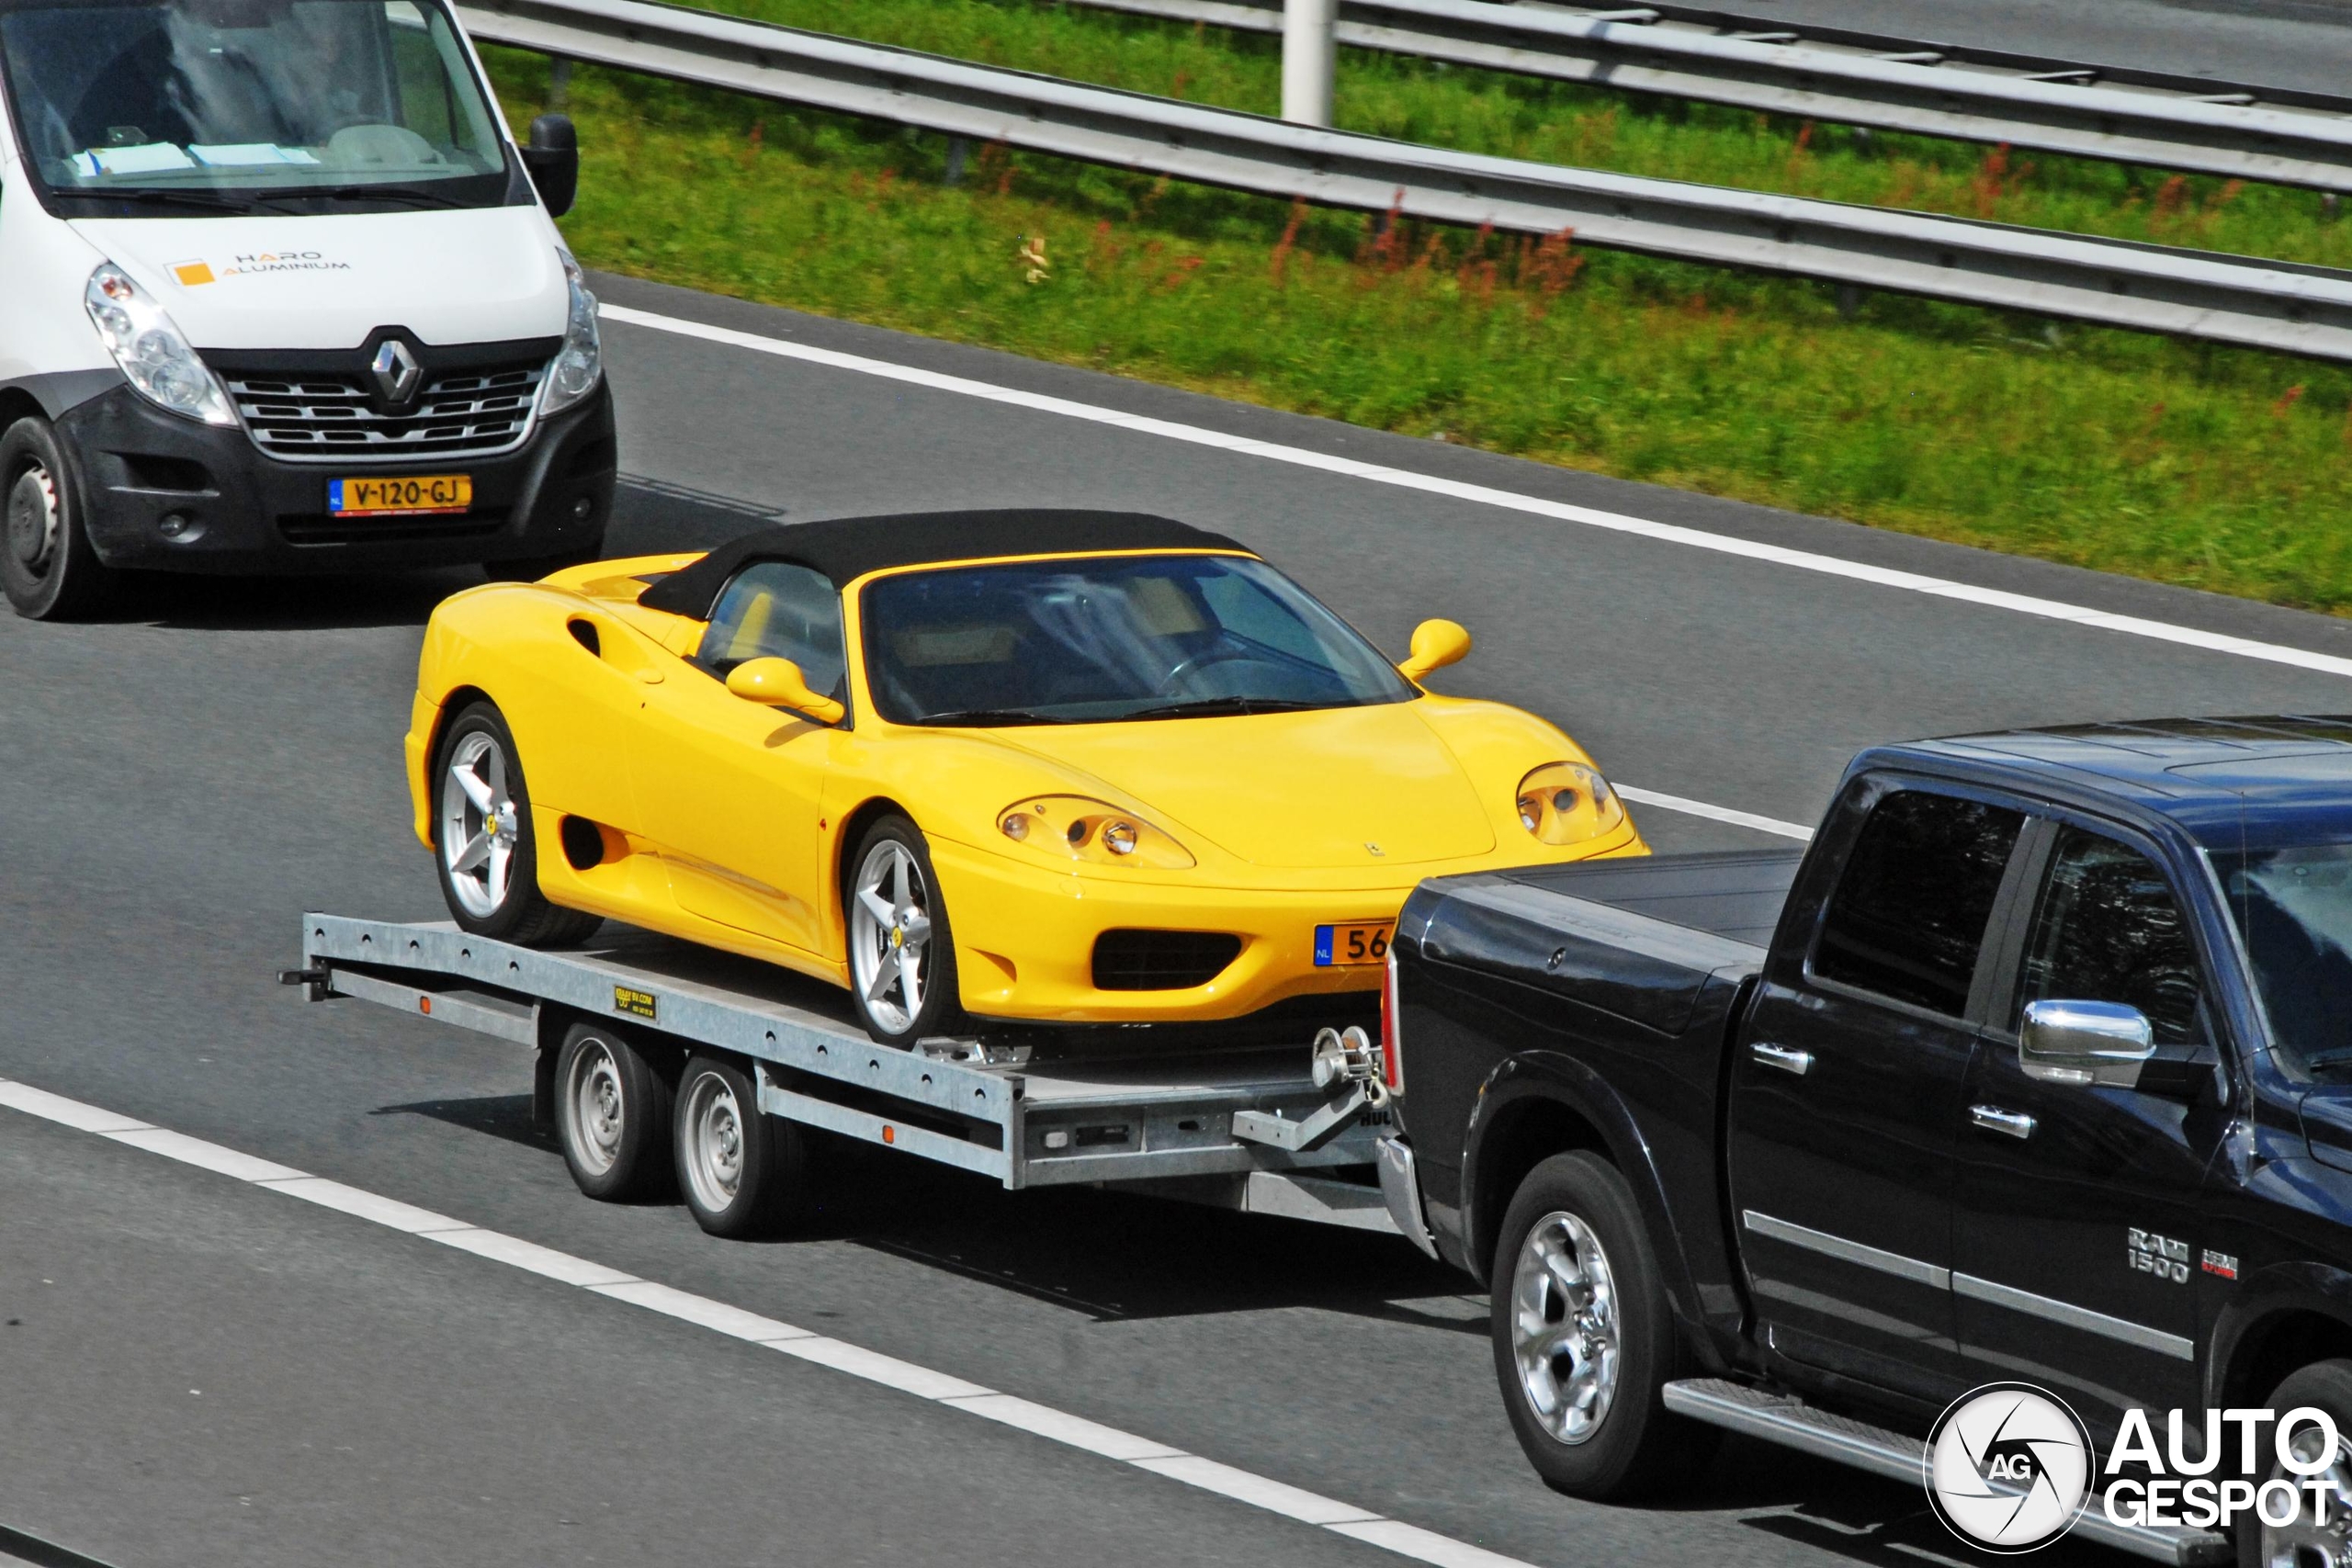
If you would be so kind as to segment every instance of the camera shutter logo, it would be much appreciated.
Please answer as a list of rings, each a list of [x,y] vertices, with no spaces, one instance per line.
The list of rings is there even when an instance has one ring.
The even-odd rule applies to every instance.
[[[1941,1522],[1965,1541],[1993,1553],[2020,1553],[2049,1544],[2073,1528],[2088,1497],[2096,1462],[2087,1430],[2072,1410],[2053,1394],[2028,1383],[1997,1383],[1973,1390],[1946,1409],[1930,1432],[1926,1453],[1926,1487],[1931,1506]]]

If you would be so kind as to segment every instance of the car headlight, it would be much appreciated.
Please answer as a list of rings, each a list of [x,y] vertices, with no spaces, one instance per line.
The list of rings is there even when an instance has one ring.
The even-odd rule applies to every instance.
[[[1518,786],[1516,807],[1522,827],[1547,845],[1577,843],[1612,830],[1626,820],[1625,805],[1599,772],[1582,763],[1561,761],[1536,768]]]
[[[594,391],[601,378],[601,350],[597,326],[597,300],[586,287],[583,271],[570,254],[558,251],[567,279],[569,311],[563,344],[549,368],[541,412],[551,415],[575,404]]]
[[[1163,869],[1185,869],[1197,863],[1180,842],[1136,814],[1086,797],[1061,795],[1027,796],[997,813],[997,828],[1004,838],[1057,861],[1132,865]]]
[[[85,307],[98,333],[128,380],[140,394],[169,412],[210,424],[232,427],[237,419],[223,387],[164,310],[117,265],[105,262],[94,270],[85,286]]]

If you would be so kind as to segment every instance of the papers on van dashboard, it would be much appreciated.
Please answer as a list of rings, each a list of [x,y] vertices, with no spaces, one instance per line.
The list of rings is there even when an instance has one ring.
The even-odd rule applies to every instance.
[[[75,173],[86,176],[129,175],[198,168],[254,167],[271,165],[316,165],[320,160],[307,150],[264,143],[191,145],[185,148],[168,141],[136,145],[91,149],[73,155],[69,161]]]

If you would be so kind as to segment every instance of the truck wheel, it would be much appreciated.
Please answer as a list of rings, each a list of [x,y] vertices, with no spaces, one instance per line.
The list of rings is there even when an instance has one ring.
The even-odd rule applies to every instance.
[[[76,493],[52,428],[42,418],[20,418],[0,434],[0,504],[6,507],[6,544],[0,544],[0,587],[17,614],[32,619],[74,619],[98,610],[117,590],[119,576],[98,559],[86,532]]]
[[[2306,1405],[2325,1410],[2339,1431],[2335,1465],[2319,1476],[2332,1484],[2324,1517],[2317,1516],[2309,1492],[2298,1492],[2299,1510],[2292,1523],[2276,1527],[2261,1517],[2243,1518],[2236,1528],[2237,1560],[2242,1568],[2298,1568],[2306,1563],[2333,1563],[2352,1560],[2352,1359],[2335,1359],[2316,1362],[2290,1374],[2270,1395],[2267,1408],[2280,1414]],[[2294,1445],[2299,1458],[2306,1462],[2315,1458],[2323,1434],[2306,1423],[2296,1427]],[[2265,1474],[2254,1479],[2257,1486],[2270,1479],[2300,1483],[2302,1478],[2288,1473],[2273,1453]]]
[[[752,1239],[776,1234],[805,1216],[809,1207],[807,1145],[801,1129],[787,1121],[761,1113],[752,1080],[733,1064],[713,1056],[696,1056],[688,1063],[677,1089],[675,1144],[678,1183],[689,1210],[706,1233],[731,1239]]]
[[[601,1201],[620,1201],[666,1195],[673,1175],[669,1143],[673,1129],[671,1088],[624,1036],[608,1027],[582,1022],[573,1024],[565,1036],[556,1065],[556,1122],[568,1168],[582,1193]]]
[[[495,705],[483,701],[468,706],[449,724],[436,750],[433,771],[435,860],[446,902],[458,924],[470,933],[530,946],[560,946],[582,941],[602,923],[602,917],[554,906],[541,893],[537,874],[537,844],[526,780],[512,736]]]
[[[923,835],[911,820],[895,813],[879,818],[866,831],[851,861],[844,897],[853,993],[862,1022],[876,1043],[908,1048],[922,1038],[952,1032],[961,1017],[954,950],[947,913]]]
[[[1595,1155],[1579,1152],[1554,1156],[1536,1167],[1517,1190],[1504,1219],[1493,1272],[1493,1348],[1502,1396],[1513,1430],[1535,1471],[1554,1489],[1597,1501],[1625,1497],[1704,1467],[1714,1431],[1674,1416],[1662,1405],[1661,1387],[1680,1371],[1685,1356],[1634,1196],[1621,1174]]]

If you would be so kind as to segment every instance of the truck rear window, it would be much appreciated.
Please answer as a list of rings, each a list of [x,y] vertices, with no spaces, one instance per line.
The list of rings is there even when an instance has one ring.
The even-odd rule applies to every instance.
[[[1914,790],[1891,792],[1871,810],[1825,915],[1811,964],[1815,976],[1952,1016],[1962,1015],[1989,916],[2024,817],[2017,811],[1978,801]]]

